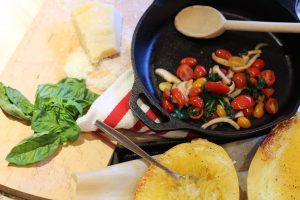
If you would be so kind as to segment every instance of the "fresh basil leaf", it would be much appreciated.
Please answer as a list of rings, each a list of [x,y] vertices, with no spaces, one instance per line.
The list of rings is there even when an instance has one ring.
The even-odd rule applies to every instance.
[[[61,133],[60,133],[59,137],[60,135],[60,142],[63,143],[67,142],[68,141],[73,142],[77,140],[80,134],[80,127],[75,123],[70,126],[70,127],[66,129]]]
[[[68,109],[69,111],[73,113],[72,115],[77,118],[79,116],[83,115],[83,114],[95,100],[99,96],[86,88],[85,80],[80,80],[72,78],[65,78],[55,85],[48,84],[40,85],[38,87],[36,98],[36,104],[40,109],[46,107],[44,106],[49,106],[50,102],[55,102],[59,101],[63,102],[64,107]],[[75,108],[79,112],[75,114],[72,110]]]
[[[30,121],[33,113],[34,111],[34,106],[19,92],[11,88],[9,88],[0,83],[0,106],[2,110],[8,114],[13,116],[19,119]],[[9,97],[7,96],[7,92],[8,90]]]
[[[50,131],[56,133],[62,132],[63,130],[63,129],[59,124],[59,118],[54,110],[44,111],[46,110],[39,110],[33,115],[31,127],[33,131],[38,133],[41,132]]]
[[[42,133],[37,133],[21,141],[18,145],[13,148],[7,156],[6,159],[8,162],[13,163],[17,165],[26,165],[38,162],[50,156],[54,153],[58,146],[60,142],[60,139],[58,135],[54,133],[50,132],[40,132]]]
[[[6,94],[10,101],[15,105],[22,110],[25,115],[32,116],[32,115],[34,111],[34,105],[30,103],[28,99],[21,94],[20,92],[15,89],[8,87],[6,87]]]

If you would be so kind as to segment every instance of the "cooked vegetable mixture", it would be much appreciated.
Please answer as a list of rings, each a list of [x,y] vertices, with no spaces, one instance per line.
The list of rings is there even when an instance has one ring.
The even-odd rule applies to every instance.
[[[212,58],[217,64],[207,71],[207,68],[198,63],[197,59],[190,57],[182,58],[176,72],[176,76],[169,72],[161,68],[156,69],[155,73],[166,81],[159,84],[159,88],[163,93],[161,101],[162,107],[174,117],[182,120],[195,119],[201,119],[205,122],[200,128],[204,128],[221,123],[227,123],[238,129],[251,127],[251,117],[258,118],[263,118],[265,110],[270,114],[276,114],[278,110],[278,101],[272,97],[275,91],[273,87],[275,80],[275,75],[273,71],[265,68],[265,61],[259,58],[262,53],[261,47],[268,45],[261,42],[253,49],[240,56],[232,55],[228,50],[222,49],[218,49],[212,53]]]

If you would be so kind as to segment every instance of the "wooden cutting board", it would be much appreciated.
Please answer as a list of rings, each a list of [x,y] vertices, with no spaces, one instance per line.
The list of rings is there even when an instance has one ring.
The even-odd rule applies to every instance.
[[[76,180],[73,178],[72,173],[82,172],[96,170],[107,166],[111,158],[115,145],[104,138],[94,133],[82,133],[79,139],[75,143],[64,145],[50,158],[40,163],[25,167],[10,166],[5,159],[6,156],[13,147],[24,138],[31,135],[30,127],[20,123],[7,116],[0,110],[0,190],[31,198],[28,194],[40,197],[54,199],[76,199]],[[19,90],[29,99],[33,102],[37,85],[43,83],[54,83],[66,76],[64,73],[63,67],[69,55],[80,46],[72,25],[70,16],[70,12],[74,7],[88,1],[82,0],[74,0],[70,1],[56,0],[52,0],[45,3],[6,67],[0,76],[0,81]],[[102,2],[114,4],[123,14],[123,34],[131,36],[138,20],[147,7],[151,4],[152,0],[103,0]]]

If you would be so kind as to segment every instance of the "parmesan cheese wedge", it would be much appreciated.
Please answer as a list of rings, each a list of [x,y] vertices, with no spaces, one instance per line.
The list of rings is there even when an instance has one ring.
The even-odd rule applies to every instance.
[[[97,64],[101,59],[112,56],[120,52],[120,46],[122,23],[122,17],[120,12],[115,9],[112,5],[104,4],[105,3],[90,2],[79,6],[72,11],[72,19],[78,36],[81,44],[88,56],[90,61],[93,65]]]

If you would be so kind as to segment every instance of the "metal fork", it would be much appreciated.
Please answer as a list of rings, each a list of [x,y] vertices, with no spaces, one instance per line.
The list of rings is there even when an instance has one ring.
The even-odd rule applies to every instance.
[[[146,160],[148,163],[153,164],[165,171],[170,175],[176,179],[180,179],[193,178],[193,176],[187,175],[183,175],[179,174],[168,168],[163,165],[157,161],[144,151],[137,145],[131,140],[126,136],[118,131],[102,122],[97,120],[95,124],[98,128],[107,134],[112,137],[126,148],[130,150]]]

